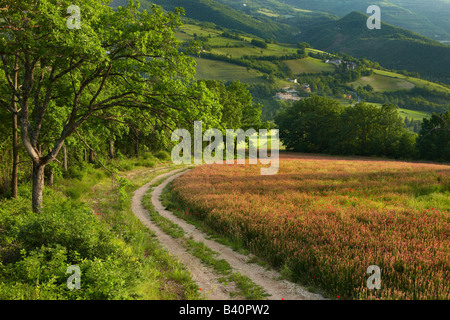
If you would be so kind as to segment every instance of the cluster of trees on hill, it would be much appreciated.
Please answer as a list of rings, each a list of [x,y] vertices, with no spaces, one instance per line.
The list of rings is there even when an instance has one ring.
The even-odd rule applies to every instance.
[[[251,42],[251,44],[257,47],[264,49],[266,49],[268,46],[266,42],[261,40],[256,39],[252,39]]]
[[[330,97],[339,95],[351,91],[356,92],[359,97],[363,100],[375,103],[388,104],[392,104],[402,108],[413,110],[443,113],[448,110],[448,106],[449,94],[442,91],[439,91],[425,87],[421,88],[416,87],[410,90],[386,91],[374,91],[373,87],[369,85],[363,86],[356,88],[347,84],[357,80],[364,76],[370,76],[374,71],[361,66],[354,70],[347,70],[344,68],[337,69],[335,73],[307,74],[297,75],[298,82],[309,83],[313,92],[317,94]]]
[[[371,89],[367,87],[360,87],[355,90],[357,92],[358,96],[367,101],[384,104],[393,104],[399,106],[397,107],[413,110],[443,113],[448,110],[448,106],[447,102],[450,98],[448,93],[440,92],[436,90],[425,88],[427,87],[421,88],[416,87],[408,91],[404,90],[380,92],[375,92]]]
[[[385,105],[381,108],[363,103],[359,103],[353,106],[344,108],[337,101],[316,96],[295,103],[290,107],[280,113],[276,118],[276,123],[280,130],[280,139],[288,149],[301,152],[326,153],[345,155],[380,156],[408,159],[417,158],[450,161],[450,112],[443,114],[435,114],[431,120],[425,120],[419,136],[405,128],[404,123],[401,119],[395,106],[391,105]]]

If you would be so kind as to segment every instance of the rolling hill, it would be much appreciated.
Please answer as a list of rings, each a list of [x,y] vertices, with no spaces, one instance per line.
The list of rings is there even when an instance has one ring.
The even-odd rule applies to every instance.
[[[416,0],[343,0],[339,1],[331,0],[284,0],[283,2],[297,8],[308,10],[327,12],[337,16],[342,17],[354,11],[366,12],[369,5],[378,5],[381,9],[383,22],[414,31],[428,37],[438,40],[450,40],[450,19],[448,19],[450,12],[450,1],[446,0],[430,0],[424,1]],[[218,0],[221,1],[234,1],[232,0]]]
[[[256,35],[264,39],[276,39],[282,42],[287,42],[300,33],[293,27],[273,20],[265,16],[254,17],[216,1],[210,0],[150,0],[152,1],[143,0],[142,3],[154,3],[163,7],[164,9],[172,11],[177,7],[183,7],[185,10],[185,16],[188,18],[214,23],[218,26],[227,28],[233,30],[238,30]]]
[[[355,10],[339,20],[331,11],[338,15],[346,12],[351,8],[358,8],[365,12],[368,2],[364,0],[330,1],[321,0],[317,1],[287,0],[283,3],[275,0],[250,0],[245,2],[233,0],[141,0],[142,7],[148,9],[152,3],[160,5],[167,10],[172,10],[177,7],[184,7],[187,18],[210,23],[219,27],[242,32],[262,38],[286,43],[309,42],[313,47],[327,51],[343,52],[359,58],[366,57],[390,69],[417,72],[432,80],[450,83],[450,47],[417,33],[382,22],[382,30],[368,30],[366,23],[368,16]],[[423,21],[423,17],[412,11],[408,11],[393,1],[377,1],[382,8],[382,20],[398,23],[400,20],[417,22],[421,27],[426,29],[428,24]],[[436,0],[433,4],[439,3],[445,11],[449,2]],[[124,0],[115,0],[112,5],[123,5]],[[403,24],[417,30],[420,26],[415,26],[409,23]],[[428,34],[439,32],[430,27]],[[415,7],[420,8],[415,2]]]
[[[354,11],[340,20],[309,28],[307,32],[302,33],[302,40],[310,43],[313,47],[327,51],[342,52],[360,58],[365,57],[378,62],[385,67],[397,70],[407,70],[413,72],[418,72],[422,75],[434,78],[450,84],[450,47],[408,30],[396,27],[382,22],[381,29],[371,30],[367,28],[367,15]]]

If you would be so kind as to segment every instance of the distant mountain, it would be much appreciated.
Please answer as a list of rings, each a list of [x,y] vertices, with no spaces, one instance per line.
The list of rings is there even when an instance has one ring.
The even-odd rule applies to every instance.
[[[160,5],[165,9],[172,11],[177,7],[185,7],[186,17],[201,21],[211,22],[218,26],[247,33],[266,39],[274,39],[279,42],[292,43],[303,41],[310,43],[313,47],[326,51],[343,52],[359,58],[365,57],[378,62],[383,66],[390,69],[417,72],[434,80],[450,83],[450,46],[444,45],[423,35],[382,22],[382,30],[369,30],[366,23],[369,16],[360,12],[354,11],[340,19],[334,15],[312,10],[325,10],[326,4],[333,8],[339,8],[338,13],[343,12],[356,4],[363,7],[365,12],[369,0],[343,0],[339,1],[323,0],[308,1],[300,0],[282,0],[287,3],[276,0],[141,0],[141,7],[148,10],[152,3]],[[401,0],[381,1],[370,0],[370,3],[378,3],[382,8],[382,21],[385,21],[389,7],[401,17],[405,9],[392,3]],[[113,0],[112,6],[125,5],[127,0]],[[450,0],[433,0],[433,4],[438,3],[450,3]],[[292,5],[303,6],[302,10]]]
[[[408,29],[434,39],[439,40],[450,40],[450,0],[313,0],[279,0],[285,3],[301,9],[326,12],[342,17],[353,11],[365,12],[370,5],[378,5],[381,9],[383,21],[389,24]]]
[[[418,72],[422,75],[432,77],[450,83],[450,47],[408,30],[399,28],[383,22],[380,30],[375,29],[371,30],[367,28],[367,22],[368,16],[359,12],[353,12],[339,20],[309,28],[302,33],[302,40],[308,42],[315,48],[327,51],[343,52],[359,58],[365,57],[377,61],[383,66],[391,69]]]

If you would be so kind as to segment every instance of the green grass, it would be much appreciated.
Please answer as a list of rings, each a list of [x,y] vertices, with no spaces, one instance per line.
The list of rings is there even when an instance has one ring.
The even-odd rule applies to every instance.
[[[403,119],[407,117],[407,118],[415,120],[423,120],[423,118],[430,118],[431,116],[431,114],[427,112],[423,111],[419,111],[411,110],[406,109],[398,108],[399,112],[400,115]],[[382,106],[382,104],[378,103],[373,103],[367,102],[367,103],[381,108]]]
[[[0,299],[142,299],[147,300],[200,299],[198,288],[183,265],[174,259],[154,238],[154,234],[143,225],[131,210],[131,193],[157,175],[168,170],[173,170],[176,166],[165,169],[163,163],[146,154],[142,159],[128,159],[110,162],[110,167],[119,174],[112,180],[110,174],[102,169],[96,169],[88,165],[84,168],[72,170],[73,177],[55,179],[55,184],[53,188],[46,187],[44,197],[44,212],[40,217],[27,212],[31,207],[30,185],[21,185],[19,199],[5,200],[0,201],[0,231],[26,228],[26,236],[18,237],[19,242],[13,240],[8,232],[0,232]],[[82,272],[82,289],[70,291],[65,286],[66,279],[65,268],[72,264],[80,265]],[[2,245],[4,241],[13,242],[12,251],[5,255]],[[33,275],[20,271],[30,264],[42,266],[34,268]],[[146,161],[157,161],[157,171],[151,172]],[[27,252],[15,255],[21,248],[25,248]],[[36,237],[37,245],[33,246]]]
[[[374,75],[367,77],[362,77],[356,81],[352,83],[357,89],[362,86],[371,85],[376,92],[394,91],[403,90],[409,90],[415,87],[414,83],[401,78],[393,77],[387,75],[383,75],[375,73]]]
[[[395,79],[407,80],[407,81],[412,83],[416,86],[420,88],[422,88],[426,87],[433,90],[444,93],[450,93],[450,87],[435,83],[425,80],[407,76],[392,72],[388,71],[373,69],[374,73],[378,75],[389,77]]]
[[[242,48],[215,48],[211,50],[212,53],[224,55],[229,54],[234,58],[238,58],[244,55],[259,56],[275,56],[291,54],[296,53],[297,49],[289,47],[276,44],[268,44],[268,48],[264,49],[256,47],[247,42],[239,42],[246,46]],[[224,43],[232,43],[231,39],[224,38]],[[235,44],[239,43],[235,39]]]
[[[235,65],[227,62],[205,59],[199,58],[195,58],[197,63],[196,72],[196,79],[205,80],[217,80],[221,81],[238,80],[249,84],[258,83],[264,83],[265,81],[262,77],[261,73],[254,70],[247,71],[247,68]]]
[[[155,211],[151,201],[151,189],[144,196],[142,204],[150,213],[150,218],[166,233],[173,237],[181,240],[183,245],[189,253],[198,258],[199,258],[202,263],[210,268],[217,274],[223,276],[218,280],[226,285],[229,282],[234,282],[239,291],[231,293],[232,297],[238,295],[250,300],[259,300],[263,299],[269,295],[263,290],[263,288],[257,285],[249,278],[239,273],[234,273],[229,263],[226,260],[217,258],[218,253],[212,250],[202,242],[198,242],[193,240],[192,236],[188,237],[182,228],[176,224],[160,215]],[[183,215],[179,211],[176,215],[179,217]],[[163,182],[158,179],[159,184]],[[166,201],[163,202],[166,206]],[[163,198],[167,200],[164,196]]]
[[[306,57],[308,58],[293,60],[288,60],[284,62],[294,74],[308,73],[312,73],[331,72],[335,71],[335,67],[333,65],[325,63],[321,60],[310,57]]]
[[[211,33],[211,36],[216,35],[216,36],[221,34],[223,32],[213,29],[204,27],[191,24],[184,24],[179,28],[179,32],[181,32],[193,38],[194,34],[196,34],[199,36],[209,36]]]

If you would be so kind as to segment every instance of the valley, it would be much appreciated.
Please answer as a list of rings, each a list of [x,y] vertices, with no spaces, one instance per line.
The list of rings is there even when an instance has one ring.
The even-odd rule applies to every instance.
[[[391,101],[383,96],[385,93],[397,99],[414,89],[424,89],[420,96],[423,101],[428,101],[427,92],[436,92],[439,98],[432,99],[437,109],[415,103],[408,104],[407,101],[400,106],[400,116],[415,121],[419,121],[430,116],[434,110],[445,110],[450,92],[450,86],[444,84],[426,80],[402,71],[402,73],[384,68],[380,64],[371,62],[365,58],[359,59],[346,55],[341,56],[313,48],[307,45],[299,49],[298,45],[268,41],[265,48],[256,47],[251,43],[251,39],[260,39],[254,35],[209,27],[200,23],[195,24],[185,24],[177,31],[176,36],[185,46],[195,43],[200,46],[199,56],[195,58],[197,65],[196,79],[217,80],[227,82],[238,80],[249,85],[249,89],[255,100],[263,104],[263,119],[271,121],[284,102],[276,99],[275,94],[288,88],[297,91],[300,97],[306,97],[312,94],[331,96],[344,105],[350,105],[359,101],[354,93],[352,98],[348,99],[352,92],[369,88],[372,94],[379,94],[371,100],[370,95],[360,94],[363,101],[379,106],[383,105],[382,101]],[[354,61],[358,64],[359,75],[355,81],[347,81],[335,78],[341,73],[350,73],[355,70],[342,70],[335,64],[325,62],[336,58]],[[312,92],[302,92],[301,85],[322,76],[335,79],[333,83],[322,83],[317,86],[313,84]],[[291,56],[296,54],[299,50],[304,50],[306,57],[296,58]],[[288,81],[297,78],[297,83]],[[256,67],[251,63],[256,62]]]

